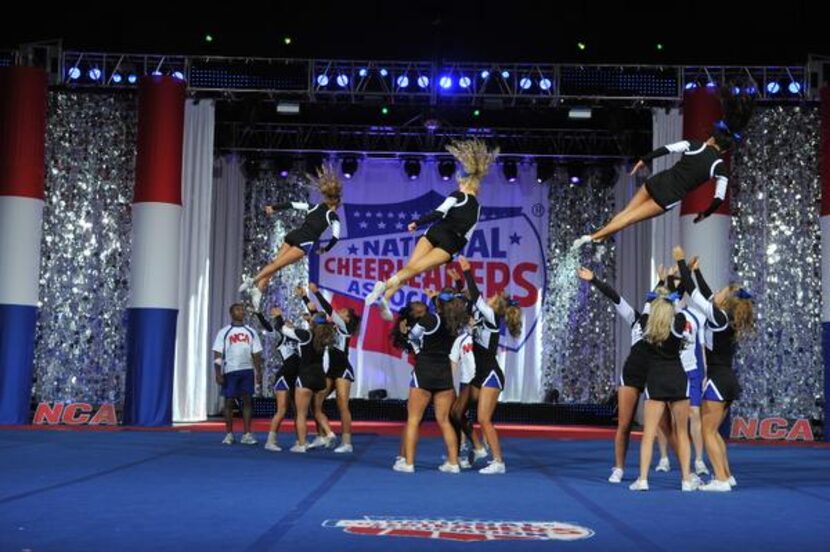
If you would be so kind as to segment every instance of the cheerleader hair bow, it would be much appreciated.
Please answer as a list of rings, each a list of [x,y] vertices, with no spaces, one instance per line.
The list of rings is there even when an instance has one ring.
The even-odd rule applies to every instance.
[[[753,295],[747,290],[743,288],[739,288],[739,289],[735,291],[733,295],[738,298],[742,299],[746,299],[748,300],[753,298]]]
[[[314,323],[319,325],[320,324],[325,324],[327,321],[327,316],[323,313],[318,313],[314,315],[313,320]]]
[[[719,120],[713,125],[716,129],[720,130],[732,135],[735,140],[739,142],[742,140],[742,134],[737,132],[732,132],[724,120]]]
[[[456,293],[444,291],[437,296],[440,301],[444,302],[448,302],[457,299],[462,298],[466,299],[466,295],[460,293]]]
[[[507,305],[511,307],[518,307],[519,305],[519,300],[514,297],[509,297],[511,298],[507,298]]]

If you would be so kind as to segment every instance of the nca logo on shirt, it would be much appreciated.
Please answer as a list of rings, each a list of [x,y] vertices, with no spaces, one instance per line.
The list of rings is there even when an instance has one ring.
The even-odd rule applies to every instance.
[[[245,332],[241,332],[237,333],[229,335],[229,340],[230,344],[245,343],[251,344],[251,342],[249,334]]]
[[[495,521],[462,519],[391,518],[366,516],[362,519],[328,520],[323,523],[323,527],[340,528],[346,533],[371,536],[390,536],[447,540],[461,542],[474,542],[504,540],[560,540],[571,541],[589,538],[595,534],[593,530],[569,523],[553,521]]]

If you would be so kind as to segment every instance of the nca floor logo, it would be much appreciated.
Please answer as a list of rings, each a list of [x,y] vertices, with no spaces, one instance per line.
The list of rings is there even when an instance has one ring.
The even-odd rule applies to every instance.
[[[508,540],[554,540],[571,541],[589,538],[595,534],[593,530],[570,523],[553,521],[520,521],[478,520],[461,518],[439,519],[365,516],[361,519],[328,520],[323,523],[323,527],[338,528],[347,533],[358,535],[404,537],[469,542]]]

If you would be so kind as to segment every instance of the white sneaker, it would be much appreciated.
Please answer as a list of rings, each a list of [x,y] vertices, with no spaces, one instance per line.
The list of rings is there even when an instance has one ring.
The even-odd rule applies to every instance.
[[[695,473],[698,475],[709,475],[709,471],[705,463],[702,459],[697,459],[699,460],[695,460]]]
[[[248,445],[253,445],[257,444],[257,440],[256,439],[252,433],[245,433],[241,439],[241,444]]]
[[[230,445],[234,444],[235,440],[233,433],[227,433],[224,438],[221,444]]]
[[[393,314],[390,307],[388,302],[384,296],[379,299],[379,305],[382,318],[387,321],[393,321]]]
[[[465,470],[473,468],[468,458],[466,457],[459,457],[459,464],[458,464],[460,468]]]
[[[731,486],[730,486],[728,481],[721,481],[713,479],[708,483],[704,484],[699,487],[699,491],[714,492],[728,492],[732,490]]]
[[[449,462],[445,462],[439,466],[438,470],[444,473],[451,473],[456,474],[460,473],[460,468],[459,464],[450,464]]]
[[[695,474],[688,480],[682,481],[681,488],[682,492],[689,492],[698,490],[700,486],[701,482],[699,478]]]
[[[290,452],[295,453],[306,453],[308,449],[308,444],[306,444],[302,445],[298,443],[294,443],[296,444],[290,448]]]
[[[479,470],[479,473],[488,475],[491,474],[506,474],[506,466],[504,462],[500,462],[493,460],[488,465],[488,466]]]
[[[334,452],[339,454],[352,453],[353,451],[353,446],[350,444],[342,444],[336,448],[335,447]]]
[[[608,479],[609,482],[617,484],[622,482],[624,471],[620,468],[614,467],[611,474]]]
[[[730,487],[736,487],[737,485],[737,483],[734,477],[735,476],[730,476],[728,480],[726,481],[729,483]]]
[[[271,451],[274,452],[278,452],[282,451],[282,450],[277,443],[268,441],[264,446],[265,450]]]
[[[648,491],[649,489],[648,480],[641,480],[639,478],[629,485],[629,489],[633,491]]]
[[[403,462],[397,463],[393,466],[393,470],[398,472],[407,473],[414,473],[415,469],[413,464],[407,464],[405,460]]]
[[[317,435],[313,441],[306,446],[309,450],[317,448],[325,447],[328,441],[327,441],[326,437],[321,435]]]
[[[574,241],[570,251],[575,251],[581,248],[592,241],[591,235],[583,235]]]
[[[247,290],[253,286],[253,277],[242,275],[242,284],[239,286],[238,291],[239,293],[243,293]]]
[[[249,287],[249,294],[251,298],[251,303],[254,310],[259,311],[261,310],[261,303],[263,295],[262,291],[256,286]]]
[[[475,449],[474,452],[474,459],[473,457],[474,462],[480,460],[487,458],[488,454],[488,452],[486,448],[481,448],[479,449]]]
[[[662,458],[661,458],[656,468],[655,469],[656,472],[669,472],[670,470],[670,465],[668,457],[664,457]]]
[[[372,292],[365,298],[365,305],[371,305],[376,302],[385,291],[386,287],[384,282],[377,281],[374,285]]]
[[[396,456],[395,463],[395,464],[404,463],[405,461],[405,457],[401,456]]]

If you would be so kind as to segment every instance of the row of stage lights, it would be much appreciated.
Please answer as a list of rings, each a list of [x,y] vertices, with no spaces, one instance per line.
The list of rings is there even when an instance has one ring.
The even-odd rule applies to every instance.
[[[68,82],[89,82],[98,83],[102,82],[105,77],[104,73],[99,67],[95,66],[86,69],[86,72],[77,66],[73,66],[67,72],[66,76]],[[106,78],[114,84],[137,84],[141,75],[135,71],[114,71]],[[161,76],[167,74],[180,81],[184,81],[185,77],[182,71],[176,70],[166,73],[156,70],[148,74],[155,76]]]
[[[395,85],[402,90],[412,86],[424,90],[429,89],[432,82],[429,76],[422,74],[415,75],[401,74],[394,79]],[[332,87],[336,86],[343,89],[347,89],[352,81],[350,77],[346,72],[341,72],[331,76],[326,73],[321,73],[316,76],[316,83],[320,88]],[[439,77],[437,84],[440,89],[448,91],[457,87],[461,89],[469,89],[474,85],[473,78],[467,75],[455,77],[451,74],[446,74]],[[518,86],[523,90],[529,90],[535,85],[543,91],[551,90],[554,84],[552,79],[544,76],[534,79],[528,75],[519,77]],[[478,75],[481,81],[485,82],[493,78],[497,75],[507,82],[511,77],[511,73],[506,70],[494,73],[484,69]],[[360,79],[370,78],[370,70],[366,68],[360,68],[357,74]],[[382,78],[388,78],[390,73],[387,69],[381,68],[375,71]]]
[[[600,164],[589,164],[577,161],[559,161],[548,158],[538,158],[535,163],[536,181],[541,184],[552,179],[559,169],[566,171],[567,181],[574,185],[582,184],[586,177],[586,171],[590,168],[605,170],[604,178],[611,179],[609,175],[615,171],[614,166],[607,162]],[[295,168],[296,159],[288,156],[278,156],[270,166],[262,166],[252,159],[249,169],[273,171],[283,178],[287,178]],[[409,180],[415,182],[422,176],[423,158],[418,156],[407,156],[402,158],[402,170]],[[452,180],[455,175],[457,168],[455,160],[447,157],[440,157],[434,161],[440,179],[446,182]],[[508,157],[498,162],[506,182],[515,183],[518,179],[521,160]],[[348,180],[353,178],[359,169],[359,155],[345,155],[340,158],[340,167],[343,177]],[[312,156],[305,159],[304,171],[312,175],[322,162],[321,156]]]
[[[785,91],[783,84],[776,80],[770,80],[765,84],[764,88],[769,95],[779,95]],[[732,90],[733,94],[737,95],[741,93],[752,95],[758,94],[759,90],[756,85],[750,85],[742,87],[733,86]],[[690,91],[703,86],[707,88],[715,88],[719,86],[714,81],[709,81],[704,85],[695,81],[690,81],[685,84],[685,90]],[[793,95],[798,95],[802,93],[804,88],[800,82],[793,80],[786,85],[786,91]]]

